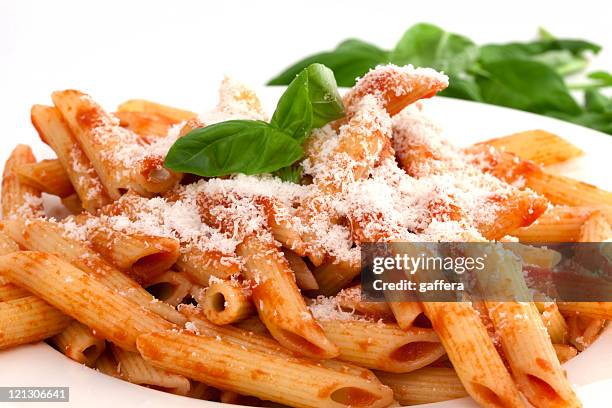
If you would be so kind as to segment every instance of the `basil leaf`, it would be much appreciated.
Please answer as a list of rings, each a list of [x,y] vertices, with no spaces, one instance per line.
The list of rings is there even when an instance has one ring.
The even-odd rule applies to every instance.
[[[607,97],[600,92],[596,90],[587,90],[585,93],[585,108],[590,112],[603,113],[607,111],[612,112],[612,98]]]
[[[439,95],[454,98],[477,101],[482,101],[479,85],[478,85],[473,76],[467,75],[458,75],[452,77],[447,88],[440,92]]]
[[[538,113],[544,113],[548,111],[553,111],[570,114],[579,114],[582,110],[570,94],[561,77],[552,69],[544,64],[534,61],[515,59],[510,59],[481,64],[483,68],[487,73],[488,77],[480,76],[476,78],[481,90],[482,97],[485,102]]]
[[[319,63],[325,65],[333,71],[338,85],[348,87],[353,86],[357,77],[363,76],[368,70],[377,65],[387,63],[389,60],[388,52],[383,50],[376,46],[357,39],[348,39],[337,46],[335,50],[316,54],[306,58],[296,63],[268,82],[268,85],[287,85],[305,68],[314,63]]]
[[[306,68],[295,78],[281,97],[271,120],[271,124],[292,135],[294,139],[301,143],[305,140],[312,128],[319,128],[332,121],[345,116],[341,98],[338,92],[333,72],[328,68],[320,64],[312,64]]]
[[[605,87],[612,86],[612,74],[609,73],[604,71],[596,71],[589,74],[587,78],[593,79],[597,81],[597,86],[600,87]]]
[[[423,67],[430,67],[452,74],[464,71],[472,66],[478,55],[478,48],[471,40],[463,36],[447,32],[434,25],[422,23],[413,26],[406,31],[395,47],[391,54],[391,62],[400,65],[410,64]]]
[[[165,160],[165,166],[170,169],[181,172],[185,172],[207,177],[214,177],[237,173],[252,174],[268,173],[290,165],[302,157],[303,151],[299,143],[282,131],[264,122],[241,120],[232,120],[193,130],[185,136],[177,140],[168,153]]]
[[[286,167],[280,169],[274,172],[273,175],[280,178],[281,180],[291,182],[296,184],[300,184],[302,176],[303,169],[301,165],[297,164],[293,164],[293,165]]]

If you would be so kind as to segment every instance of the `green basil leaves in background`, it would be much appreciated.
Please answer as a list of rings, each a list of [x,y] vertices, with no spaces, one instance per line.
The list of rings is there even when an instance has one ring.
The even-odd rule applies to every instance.
[[[348,39],[337,46],[335,50],[316,54],[297,63],[275,78],[269,81],[268,85],[287,85],[305,68],[314,63],[319,63],[324,65],[331,69],[335,75],[336,82],[339,86],[350,87],[355,83],[355,78],[362,75],[372,67],[382,63],[388,62],[388,52],[385,51],[373,45],[357,39]]]
[[[196,129],[176,141],[167,154],[164,165],[172,170],[208,177],[215,177],[239,173],[248,174],[273,173],[287,181],[298,182],[301,176],[300,167],[293,164],[303,157],[302,145],[312,130],[344,116],[343,106],[332,71],[320,64],[312,64],[305,68],[295,77],[279,101],[270,123],[250,120],[231,120]]]
[[[399,65],[411,64],[415,66],[430,67],[443,71],[451,77],[449,87],[440,94],[444,96],[477,101],[515,108],[566,120],[607,133],[612,134],[610,120],[612,113],[610,99],[596,90],[612,86],[612,74],[602,71],[593,72],[588,75],[585,83],[568,83],[569,76],[586,70],[589,62],[588,53],[596,54],[601,50],[600,46],[587,41],[575,39],[558,39],[543,29],[539,30],[539,39],[529,42],[514,42],[502,44],[488,44],[479,46],[465,36],[448,32],[432,24],[421,23],[413,26],[407,30],[392,50],[386,50],[360,40],[350,39],[338,45],[335,50],[314,55],[297,63],[270,81],[268,85],[287,85],[298,72],[314,62],[324,63],[334,71],[337,82],[342,86],[353,86],[356,78],[362,76],[370,69],[380,64],[393,63]],[[579,103],[570,91],[585,90],[584,103]]]

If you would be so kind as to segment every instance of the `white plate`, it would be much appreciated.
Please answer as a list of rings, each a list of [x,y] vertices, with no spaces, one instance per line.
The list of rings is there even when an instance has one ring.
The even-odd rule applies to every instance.
[[[54,407],[125,407],[221,407],[226,405],[184,398],[137,386],[104,375],[71,361],[45,344],[36,344],[0,352],[0,386],[70,386],[70,404],[49,404]],[[494,106],[443,98],[435,98],[425,102],[425,111],[444,126],[448,138],[458,145],[468,145],[475,142],[524,130],[540,128],[556,133],[583,149],[587,155],[563,166],[562,173],[597,185],[608,190],[612,190],[612,181],[609,162],[612,152],[612,137],[588,129],[545,117]],[[592,408],[608,406],[612,379],[612,329],[608,328],[604,334],[586,351],[565,365],[570,380],[577,388],[578,392],[586,407]],[[0,160],[4,161],[16,142],[30,144],[41,157],[52,157],[50,152],[38,139],[29,125],[22,120],[15,120],[13,138],[0,138]],[[280,94],[279,89],[261,89],[260,94],[266,106],[272,111]],[[443,408],[476,407],[470,399],[462,399],[425,406]],[[216,102],[208,97],[209,104],[201,105],[201,95],[194,94],[188,98],[194,101],[190,108],[197,111],[208,109]],[[99,90],[107,95],[92,95],[102,100],[122,102],[108,90]],[[32,407],[30,403],[10,405]],[[28,107],[23,107],[25,119]],[[46,101],[32,101],[32,103],[43,103]],[[159,101],[167,100],[161,95]]]

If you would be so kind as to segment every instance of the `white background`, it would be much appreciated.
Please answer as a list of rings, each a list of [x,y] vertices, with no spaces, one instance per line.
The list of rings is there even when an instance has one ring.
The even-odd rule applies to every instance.
[[[447,1],[363,1],[317,0],[273,2],[247,1],[37,1],[0,1],[0,137],[16,141],[32,141],[35,133],[29,124],[29,108],[34,103],[49,103],[50,91],[66,88],[76,88],[86,91],[110,109],[123,100],[131,98],[148,98],[200,111],[210,108],[211,97],[225,73],[252,85],[261,85],[294,61],[308,54],[332,48],[340,41],[351,36],[367,40],[386,48],[391,48],[409,25],[423,21],[435,23],[446,29],[467,35],[478,43],[530,39],[534,37],[538,27],[543,26],[556,35],[589,39],[604,46],[604,51],[595,61],[596,66],[612,70],[612,40],[609,1]],[[2,151],[0,157],[3,161],[8,152]]]

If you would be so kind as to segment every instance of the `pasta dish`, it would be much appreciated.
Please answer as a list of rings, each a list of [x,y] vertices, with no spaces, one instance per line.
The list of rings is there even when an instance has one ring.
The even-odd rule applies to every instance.
[[[527,246],[535,242],[602,242],[611,238],[612,193],[549,171],[546,167],[582,155],[581,150],[556,135],[535,129],[462,148],[445,140],[441,128],[423,113],[420,99],[431,98],[448,85],[448,77],[432,69],[387,65],[371,70],[340,98],[324,68],[311,66],[290,85],[270,118],[253,90],[227,77],[221,84],[218,105],[203,115],[141,99],[127,100],[111,114],[80,90],[53,91],[51,105],[32,105],[31,121],[41,140],[55,152],[56,158],[37,161],[28,145],[17,145],[3,168],[0,240],[0,350],[44,340],[67,357],[111,376],[147,387],[189,397],[232,404],[304,407],[384,407],[434,402],[470,396],[482,407],[581,407],[561,364],[588,348],[612,317],[612,302],[553,302],[530,293],[523,274],[523,265],[551,268],[559,260],[556,251]],[[500,249],[496,255],[505,280],[531,298],[528,302],[475,301],[451,302],[403,301],[372,302],[361,298],[361,246],[379,242],[519,242],[521,250]],[[64,216],[50,213],[42,195],[60,197]]]

